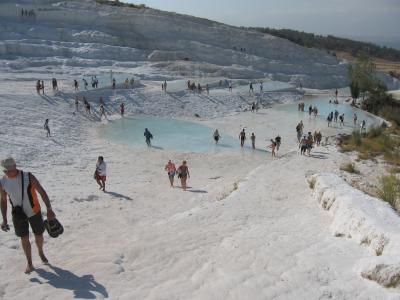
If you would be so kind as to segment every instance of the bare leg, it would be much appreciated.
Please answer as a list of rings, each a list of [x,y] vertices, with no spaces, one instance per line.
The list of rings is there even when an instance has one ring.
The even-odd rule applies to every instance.
[[[25,272],[27,274],[33,271],[34,268],[32,262],[31,248],[31,244],[29,240],[29,235],[28,235],[21,237],[21,244],[27,260],[27,266]]]
[[[99,179],[97,178],[96,177],[96,181],[100,188],[101,190],[103,187]]]
[[[105,182],[106,181],[102,180],[101,180],[103,193],[105,190]]]
[[[39,255],[43,263],[48,263],[48,260],[44,254],[43,249],[44,239],[42,234],[40,235],[35,235],[35,239],[36,245],[37,246]]]

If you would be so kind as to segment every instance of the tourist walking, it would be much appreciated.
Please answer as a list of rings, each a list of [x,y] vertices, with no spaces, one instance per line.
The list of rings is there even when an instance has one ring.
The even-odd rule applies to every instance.
[[[36,88],[37,94],[41,95],[40,94],[41,86],[40,80],[37,80],[36,84]]]
[[[173,164],[171,160],[169,160],[164,169],[167,171],[168,176],[170,183],[170,187],[174,188],[174,178],[176,171],[176,167],[174,163]]]
[[[273,157],[277,156],[275,154],[276,142],[272,139],[270,139],[271,143],[269,147],[271,148],[271,153]]]
[[[104,106],[102,103],[100,106],[100,117],[101,119],[103,115],[107,120],[107,118]]]
[[[343,114],[339,116],[340,121],[340,125],[343,126],[344,126],[344,112]]]
[[[281,136],[280,138],[279,134],[275,137],[276,149],[278,152],[281,144]]]
[[[49,123],[49,119],[46,119],[44,124],[44,128],[46,131],[46,136],[49,137],[51,136],[50,132]]]
[[[182,163],[181,167],[180,165],[177,171],[178,175],[178,179],[179,177],[181,181],[181,184],[182,188],[185,192],[187,188],[187,179],[190,178],[190,175],[186,160],[185,159]]]
[[[124,116],[125,108],[125,107],[124,103],[121,103],[120,106],[120,113],[122,117]]]
[[[241,148],[242,147],[244,146],[244,143],[246,139],[245,129],[244,129],[240,132],[239,136]]]
[[[151,147],[151,139],[153,139],[153,135],[151,133],[148,129],[149,128],[145,128],[144,134],[146,143],[148,147]]]
[[[56,78],[52,78],[52,85],[53,91],[58,91],[58,86]]]
[[[75,98],[75,111],[78,112],[79,108],[79,100],[77,95]]]
[[[106,163],[104,160],[103,156],[99,156],[96,165],[96,170],[95,168],[94,178],[102,191],[105,192],[106,180],[106,170],[107,168]]]
[[[360,125],[360,133],[366,132],[366,122],[367,121],[363,120]]]
[[[216,145],[217,144],[218,144],[220,137],[220,135],[218,130],[217,128],[214,132],[213,137]]]
[[[1,229],[6,232],[10,230],[7,217],[7,203],[9,198],[12,208],[12,220],[16,236],[20,238],[22,247],[26,257],[27,263],[25,273],[31,273],[34,269],[32,260],[31,245],[29,238],[29,225],[33,232],[39,255],[43,263],[49,263],[44,253],[43,246],[44,242],[43,233],[45,228],[40,205],[37,195],[39,193],[47,209],[47,219],[51,220],[55,219],[55,214],[53,211],[48,195],[40,183],[32,173],[17,169],[15,160],[11,157],[1,161],[1,168],[5,175],[0,181],[1,205],[1,210],[3,221],[1,225]]]
[[[250,137],[252,145],[252,149],[255,149],[255,143],[256,137],[254,133],[254,131],[251,135],[251,137]]]

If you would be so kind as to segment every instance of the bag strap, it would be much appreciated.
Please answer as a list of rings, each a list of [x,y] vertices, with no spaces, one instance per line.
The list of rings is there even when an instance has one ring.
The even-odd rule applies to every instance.
[[[24,194],[24,174],[22,170],[21,171],[21,180],[22,184],[21,185],[22,189],[21,187],[22,197],[21,208],[23,208],[24,196],[25,192]]]

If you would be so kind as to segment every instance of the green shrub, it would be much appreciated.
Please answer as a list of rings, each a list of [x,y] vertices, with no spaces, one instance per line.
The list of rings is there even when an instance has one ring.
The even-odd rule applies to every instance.
[[[396,202],[400,194],[400,181],[395,175],[391,174],[389,175],[380,177],[379,182],[379,186],[377,189],[377,195],[383,200],[389,203],[392,207],[396,207]]]

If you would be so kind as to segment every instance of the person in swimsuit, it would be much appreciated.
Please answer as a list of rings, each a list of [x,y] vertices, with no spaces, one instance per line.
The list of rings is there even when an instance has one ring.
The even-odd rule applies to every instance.
[[[255,149],[255,143],[256,137],[254,133],[254,131],[251,135],[252,148]]]
[[[171,160],[169,160],[164,169],[167,171],[168,176],[170,183],[170,187],[173,188],[174,186],[174,178],[176,171],[176,167],[174,163],[173,164]]]
[[[181,185],[183,190],[186,191],[187,187],[187,186],[186,182],[188,178],[190,178],[189,170],[187,166],[187,162],[185,159],[182,163],[182,165],[178,168],[177,173],[178,171],[178,178],[182,179],[181,180]]]
[[[213,135],[213,137],[216,145],[217,143],[218,145],[219,138],[220,140],[220,135],[218,131],[218,129],[216,129]]]
[[[124,103],[121,103],[120,106],[120,111],[122,118],[124,115],[125,107]]]
[[[244,143],[246,139],[245,129],[244,129],[240,132],[239,137],[241,145],[242,148],[244,145]]]
[[[273,157],[277,156],[275,154],[276,142],[272,139],[270,139],[271,143],[269,147],[271,148],[271,153]]]
[[[151,139],[153,139],[153,135],[151,133],[146,127],[144,133],[146,143],[148,147],[151,147]]]

